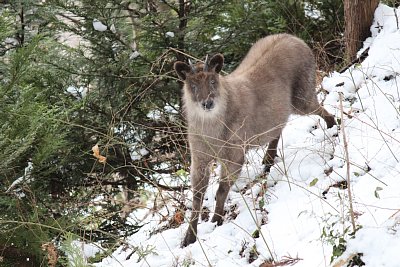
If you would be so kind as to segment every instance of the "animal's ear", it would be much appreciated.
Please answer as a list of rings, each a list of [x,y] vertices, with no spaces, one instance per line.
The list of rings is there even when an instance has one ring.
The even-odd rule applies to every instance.
[[[176,63],[175,61],[174,68],[175,70],[180,79],[185,80],[186,80],[187,72],[188,74],[191,70],[190,66],[183,62],[179,61],[177,61]]]
[[[224,62],[224,58],[222,54],[215,54],[210,60],[208,64],[208,67],[211,69],[215,70],[215,72],[219,73],[222,69]]]

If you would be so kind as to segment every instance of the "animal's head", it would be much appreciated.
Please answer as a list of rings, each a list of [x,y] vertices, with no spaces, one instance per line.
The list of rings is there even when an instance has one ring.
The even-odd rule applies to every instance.
[[[220,85],[221,87],[219,73],[223,67],[224,59],[221,54],[216,54],[209,60],[207,56],[204,64],[200,63],[192,64],[189,60],[189,64],[179,61],[174,64],[174,68],[180,79],[184,81],[185,94],[188,94],[193,102],[205,111],[210,111],[215,108],[221,94]]]

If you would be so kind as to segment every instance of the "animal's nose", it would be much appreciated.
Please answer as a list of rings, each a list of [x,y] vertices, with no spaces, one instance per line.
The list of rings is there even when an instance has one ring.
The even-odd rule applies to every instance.
[[[214,106],[214,101],[211,99],[207,99],[207,100],[202,102],[203,109],[207,110],[211,110]]]

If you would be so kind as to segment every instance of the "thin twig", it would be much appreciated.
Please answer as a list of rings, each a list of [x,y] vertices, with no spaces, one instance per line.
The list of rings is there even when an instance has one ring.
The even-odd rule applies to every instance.
[[[396,25],[398,31],[399,29],[399,21],[398,16],[396,10],[396,8],[393,8],[395,19],[396,17]]]
[[[349,209],[353,231],[354,233],[356,230],[355,219],[353,207],[353,203],[352,196],[350,180],[350,163],[348,149],[348,144],[345,130],[344,123],[343,101],[343,94],[339,92],[339,96],[341,115],[341,128],[344,146],[345,157],[346,161],[346,178],[348,186],[347,186],[349,201]]]
[[[358,64],[362,63],[366,58],[368,56],[369,48],[369,47],[363,51],[360,56],[354,59],[348,64],[341,69],[340,68],[339,73],[343,73],[352,66],[357,63]]]

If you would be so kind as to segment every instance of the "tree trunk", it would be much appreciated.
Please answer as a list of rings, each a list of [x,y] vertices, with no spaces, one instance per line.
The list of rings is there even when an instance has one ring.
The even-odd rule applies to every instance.
[[[187,26],[189,11],[190,13],[191,2],[186,0],[179,0],[179,7],[178,11],[179,21],[179,32],[177,48],[181,51],[185,51],[185,31]],[[177,53],[177,60],[180,61],[185,61],[185,57],[182,53]]]
[[[361,48],[363,42],[366,38],[370,36],[370,27],[372,23],[373,19],[374,12],[377,6],[378,6],[379,0],[344,0],[345,29],[346,61],[349,62],[353,60],[356,56],[357,51]]]

